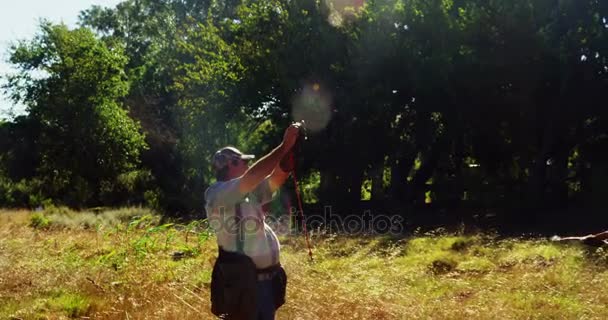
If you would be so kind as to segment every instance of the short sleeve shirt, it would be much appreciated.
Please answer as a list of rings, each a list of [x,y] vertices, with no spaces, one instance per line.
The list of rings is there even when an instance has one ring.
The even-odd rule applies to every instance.
[[[279,263],[280,244],[276,235],[270,227],[265,222],[262,206],[272,200],[272,193],[267,179],[260,183],[254,191],[244,195],[239,192],[240,177],[227,181],[219,181],[208,188],[205,193],[207,215],[210,225],[216,233],[218,245],[227,251],[244,253],[252,259],[258,269],[263,269]]]

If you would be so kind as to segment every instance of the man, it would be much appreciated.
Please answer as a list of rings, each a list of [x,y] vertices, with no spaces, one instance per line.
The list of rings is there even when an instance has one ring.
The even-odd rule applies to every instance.
[[[250,167],[247,162],[255,157],[244,154],[234,147],[226,147],[216,151],[212,162],[216,174],[217,182],[208,188],[205,193],[207,214],[211,227],[215,230],[219,249],[219,256],[213,269],[211,289],[212,312],[217,315],[226,319],[244,319],[261,320],[274,319],[275,312],[284,302],[285,297],[286,277],[279,260],[279,242],[273,230],[265,223],[262,205],[270,201],[274,192],[284,183],[293,167],[291,151],[299,135],[300,123],[295,123],[286,129],[282,143]]]

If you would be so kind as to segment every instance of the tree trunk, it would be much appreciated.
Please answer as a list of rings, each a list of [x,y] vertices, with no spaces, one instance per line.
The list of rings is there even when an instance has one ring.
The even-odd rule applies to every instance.
[[[568,203],[568,186],[567,182],[568,174],[568,159],[570,148],[563,144],[561,145],[564,146],[558,149],[554,157],[551,166],[551,199],[550,204],[558,208],[565,208]]]
[[[320,170],[320,177],[319,196],[319,200],[322,205],[334,205],[332,203],[335,199],[335,194],[334,196],[336,185],[336,173],[326,168]]]
[[[406,195],[409,201],[413,201],[417,204],[424,203],[425,198],[425,194],[427,191],[426,183],[434,174],[440,159],[441,153],[445,144],[443,140],[445,140],[440,138],[440,140],[430,147],[422,158],[422,163],[415,175],[410,185],[409,194]]]
[[[384,162],[377,162],[371,167],[370,174],[372,182],[371,201],[376,202],[383,201],[385,197],[385,192],[383,184]]]
[[[552,124],[549,120],[543,129],[542,138],[540,142],[539,150],[535,157],[532,168],[528,185],[528,205],[533,209],[538,209],[543,203],[545,194],[547,163],[554,140]]]
[[[415,160],[418,154],[411,149],[409,150],[413,151],[403,156],[398,157],[392,161],[391,168],[390,197],[394,200],[403,200],[408,191],[408,184],[407,179],[410,171],[414,165]]]

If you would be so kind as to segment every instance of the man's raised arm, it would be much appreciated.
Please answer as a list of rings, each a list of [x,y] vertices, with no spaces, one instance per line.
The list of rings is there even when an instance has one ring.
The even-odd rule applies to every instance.
[[[284,135],[282,143],[251,166],[243,175],[240,180],[239,187],[239,191],[243,194],[253,191],[264,179],[270,175],[281,160],[291,149],[296,141],[299,133],[300,123],[294,123],[287,128]]]

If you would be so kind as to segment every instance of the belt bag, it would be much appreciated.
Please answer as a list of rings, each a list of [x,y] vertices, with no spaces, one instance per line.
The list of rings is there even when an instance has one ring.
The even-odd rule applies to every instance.
[[[257,279],[255,266],[252,260],[245,255],[225,251],[221,249],[219,255],[212,272],[211,289],[211,310],[214,315],[221,317],[232,319],[255,319],[257,307],[256,294],[256,287]]]
[[[233,319],[255,319],[255,315],[257,308],[257,288],[258,274],[271,273],[271,277],[275,310],[282,306],[285,302],[287,279],[285,271],[280,265],[261,270],[257,270],[252,260],[247,256],[242,254],[225,251],[220,248],[219,256],[213,268],[211,286],[211,310],[213,314],[220,317],[229,315]]]
[[[286,300],[286,294],[287,276],[285,271],[282,266],[278,266],[277,269],[272,278],[273,292],[275,310],[282,306]]]

